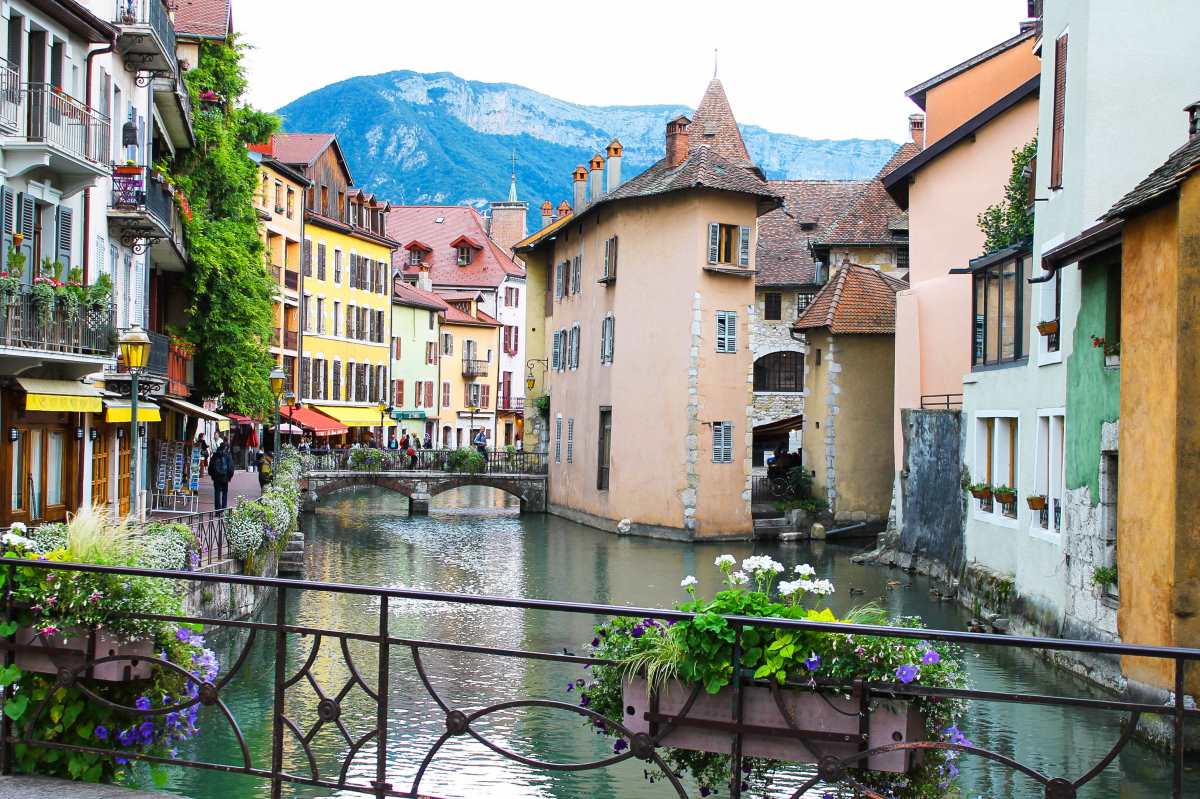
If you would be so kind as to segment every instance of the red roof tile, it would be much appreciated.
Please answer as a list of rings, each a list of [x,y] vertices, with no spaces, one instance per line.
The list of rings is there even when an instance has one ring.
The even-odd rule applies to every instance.
[[[756,267],[756,286],[812,285],[816,282],[815,267],[809,243],[818,241],[865,187],[866,181],[797,180],[769,181],[770,190],[783,197],[783,205],[760,217]]]
[[[710,146],[727,159],[741,166],[753,165],[722,85],[715,77],[709,84],[701,101],[692,118],[692,123],[688,129],[689,139],[689,151],[701,146]]]
[[[828,283],[818,292],[804,312],[792,326],[796,331],[825,327],[835,334],[895,334],[896,292],[909,288],[907,284],[872,268],[853,264],[845,264],[837,269]]]
[[[897,243],[892,231],[908,231],[907,215],[899,207],[883,186],[882,178],[901,166],[921,151],[916,144],[909,142],[901,146],[873,180],[866,183],[852,202],[848,204],[838,218],[817,241],[823,244],[843,244],[876,245]]]
[[[423,259],[430,267],[430,276],[434,286],[498,287],[506,276],[524,276],[525,270],[487,236],[482,219],[476,209],[466,206],[393,206],[386,217],[388,237],[398,240],[424,242],[429,254]],[[453,242],[466,235],[479,248],[468,265],[459,267]],[[411,276],[418,274],[419,268],[408,264],[408,252],[397,251],[393,256],[393,267]]]
[[[444,311],[450,307],[444,299],[435,293],[422,290],[398,279],[394,282],[393,293],[393,300],[399,304],[424,308],[432,310]]]
[[[228,36],[232,31],[231,0],[175,0],[174,27],[177,35],[185,37],[191,36],[210,38],[223,38]]]

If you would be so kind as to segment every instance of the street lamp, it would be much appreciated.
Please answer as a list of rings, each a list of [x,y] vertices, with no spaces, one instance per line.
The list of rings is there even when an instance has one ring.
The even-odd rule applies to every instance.
[[[270,386],[274,400],[274,447],[273,451],[274,457],[278,458],[280,450],[280,403],[283,393],[286,374],[278,364],[272,370],[269,375]]]
[[[131,377],[131,464],[130,487],[131,509],[136,517],[140,518],[137,465],[139,458],[139,438],[138,415],[139,376],[146,367],[151,349],[151,343],[147,334],[140,326],[134,325],[121,336],[118,343],[120,354]]]
[[[386,432],[385,427],[385,416],[390,412],[391,408],[386,402],[380,401],[377,405],[380,415],[380,435],[378,441],[379,448],[384,450],[385,446],[384,437]]]

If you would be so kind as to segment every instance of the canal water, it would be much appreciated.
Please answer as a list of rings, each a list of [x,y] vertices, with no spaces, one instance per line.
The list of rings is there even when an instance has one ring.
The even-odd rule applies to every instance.
[[[776,544],[683,544],[614,536],[552,516],[518,516],[516,499],[490,489],[461,489],[436,498],[430,516],[408,518],[404,498],[381,489],[359,488],[325,497],[318,511],[302,520],[307,540],[307,577],[311,580],[519,597],[663,607],[685,598],[678,586],[682,575],[697,575],[702,593],[711,594],[718,581],[712,562],[718,554],[768,554],[788,565],[808,561],[838,586],[830,604],[837,612],[874,599],[897,615],[918,615],[931,627],[962,629],[968,617],[956,604],[934,602],[924,579],[849,562],[855,547],[822,543]],[[421,782],[421,793],[440,798],[535,799],[656,799],[675,795],[666,784],[646,782],[640,761],[584,772],[549,771],[506,760],[466,736],[449,740]],[[1051,775],[1077,778],[1103,757],[1120,734],[1119,714],[1010,704],[975,704],[961,728],[975,744],[1006,754]],[[551,652],[585,652],[596,619],[559,613],[461,605],[392,601],[390,633],[407,638]],[[451,706],[468,710],[511,700],[538,698],[572,701],[566,682],[585,674],[576,665],[430,650],[423,656],[432,684]],[[401,650],[390,660],[389,782],[406,790],[429,748],[445,729],[444,717],[419,680],[410,654]],[[525,756],[559,763],[600,758],[611,751],[612,740],[594,735],[575,714],[539,709],[522,709],[490,716],[476,725],[494,741]],[[260,768],[270,767],[273,643],[270,634],[257,641],[239,675],[222,691]],[[966,655],[971,687],[1008,693],[1062,693],[1095,696],[1086,685],[1055,671],[1030,653],[981,648]],[[1170,795],[1168,759],[1134,742],[1078,795],[1090,799],[1159,799]],[[369,597],[310,592],[290,598],[286,615],[294,624],[373,634],[379,615],[378,601]],[[1003,767],[964,757],[959,785],[963,799],[1033,799],[1044,795],[1031,780]],[[229,799],[270,795],[260,780],[218,772],[176,770],[169,788],[194,799]],[[203,739],[182,755],[239,765],[236,741],[214,709],[205,710]],[[343,654],[327,640],[315,658],[310,674],[325,695],[337,695],[350,677]],[[355,685],[341,704],[340,722],[354,741],[375,724],[376,703]],[[323,777],[335,779],[348,740],[337,726],[326,724],[310,741]],[[317,720],[318,693],[307,680],[287,689],[288,714],[305,734]],[[374,647],[355,643],[348,648],[358,670],[372,686],[378,673]],[[368,742],[347,772],[356,783],[374,780],[374,747]],[[310,654],[311,639],[289,636],[288,674],[296,673]],[[291,733],[285,737],[285,766],[304,774],[307,761]],[[289,787],[288,796],[358,796],[305,787]],[[1192,763],[1186,796],[1200,796],[1200,767]],[[230,639],[219,648],[224,663],[236,656],[242,641]],[[779,782],[774,796],[787,796],[794,776]]]

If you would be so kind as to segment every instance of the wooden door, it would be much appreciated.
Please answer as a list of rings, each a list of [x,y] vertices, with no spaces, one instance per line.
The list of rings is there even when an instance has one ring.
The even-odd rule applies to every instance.
[[[129,436],[124,436],[118,440],[118,481],[117,485],[118,505],[118,514],[123,517],[129,514],[130,510],[131,449]]]
[[[101,425],[97,431],[97,437],[92,443],[92,472],[91,501],[94,508],[99,512],[108,505],[110,494],[110,456],[109,437],[107,426]]]

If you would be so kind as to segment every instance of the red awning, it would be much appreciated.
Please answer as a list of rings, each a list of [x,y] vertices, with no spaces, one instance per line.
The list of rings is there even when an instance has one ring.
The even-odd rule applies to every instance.
[[[254,420],[246,416],[232,412],[224,414],[233,422],[239,425],[250,425],[254,424]]]
[[[280,409],[281,417],[288,419],[306,431],[315,435],[324,437],[345,434],[349,429],[337,420],[311,408],[303,407],[291,407],[285,406]]]

